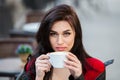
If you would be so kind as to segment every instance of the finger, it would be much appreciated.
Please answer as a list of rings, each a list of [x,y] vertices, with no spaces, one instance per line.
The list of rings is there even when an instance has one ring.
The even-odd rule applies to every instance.
[[[81,64],[82,65],[79,60],[79,62],[76,62],[78,63],[68,60],[63,61],[65,62],[65,66],[71,66],[77,68],[81,68]]]
[[[70,53],[66,56],[67,58],[67,59],[76,63],[80,62],[79,61],[78,59],[74,54]]]
[[[68,61],[65,61],[65,65],[70,66],[72,66],[76,68],[80,66],[81,64],[70,61],[66,60]]]
[[[66,65],[71,66],[78,67],[76,66],[79,65],[74,62],[67,60],[65,61],[64,61]]]
[[[66,67],[70,70],[71,74],[75,76],[78,76],[82,74],[82,68],[81,67],[77,68],[72,66],[64,66]]]
[[[50,64],[50,61],[48,60],[36,60],[36,63],[46,64]]]
[[[45,64],[46,65],[50,66],[51,67],[50,61],[48,60],[36,60],[35,64],[39,64],[41,66]]]
[[[44,70],[50,71],[50,68],[52,68],[48,65],[43,64],[42,66],[38,65],[40,66],[37,66],[41,68],[41,70],[46,71]]]
[[[46,63],[41,62],[40,64],[40,62],[36,62],[36,65],[43,66],[51,66],[51,64],[46,62]]]
[[[71,70],[75,72],[77,69],[78,68],[72,65],[68,65],[66,64],[64,65],[66,69],[67,67],[70,71]]]
[[[41,55],[36,59],[40,60],[49,59],[49,56],[44,54],[42,55]]]
[[[44,64],[36,63],[36,69],[39,70],[46,71],[50,71],[51,65],[47,64]]]
[[[69,55],[75,58],[77,57],[72,53],[69,53]]]
[[[65,63],[64,67],[69,69],[72,73],[73,74],[78,74],[78,75],[82,73],[82,68],[81,64],[77,64],[69,61],[69,62],[66,63],[65,61],[66,65]]]
[[[47,72],[50,71],[50,68],[48,68],[43,66],[39,66],[39,68],[38,66],[36,70],[39,71]]]

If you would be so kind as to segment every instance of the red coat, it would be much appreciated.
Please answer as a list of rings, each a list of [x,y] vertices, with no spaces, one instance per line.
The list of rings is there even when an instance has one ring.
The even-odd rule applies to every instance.
[[[102,74],[105,70],[105,66],[104,63],[99,60],[95,58],[87,58],[87,61],[90,65],[90,67],[91,65],[93,69],[92,70],[88,67],[86,67],[87,70],[85,74],[84,75],[85,80],[96,80],[96,78]]]
[[[103,74],[103,76],[105,76],[104,71],[105,71],[105,67],[104,63],[99,60],[95,58],[87,58],[87,62],[89,63],[92,68],[88,67],[86,67],[86,71],[83,75],[84,79],[73,79],[73,77],[70,77],[69,80],[98,80],[96,79],[102,77],[99,75]],[[35,66],[31,66],[35,63],[36,58],[33,57],[32,59],[28,60],[27,65],[26,63],[25,69],[23,75],[22,75],[20,80],[22,79],[22,80],[26,79],[27,80],[35,80],[35,72],[33,71],[35,68]],[[100,80],[105,80],[105,78],[101,78],[103,79],[97,79]]]

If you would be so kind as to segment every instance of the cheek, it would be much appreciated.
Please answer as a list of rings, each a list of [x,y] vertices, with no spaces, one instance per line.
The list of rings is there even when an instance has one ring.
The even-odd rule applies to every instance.
[[[53,49],[54,43],[55,45],[55,40],[53,38],[49,38],[50,42],[50,43]]]
[[[72,38],[70,38],[66,40],[66,43],[70,50],[73,46],[74,44],[74,37]]]
[[[69,42],[69,46],[71,46],[72,47],[74,43],[74,39],[71,39]]]

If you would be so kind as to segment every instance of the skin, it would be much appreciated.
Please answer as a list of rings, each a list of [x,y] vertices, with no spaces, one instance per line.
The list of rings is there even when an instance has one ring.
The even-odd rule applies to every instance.
[[[75,78],[79,77],[82,73],[82,68],[81,63],[73,53],[69,52],[73,46],[74,42],[75,34],[75,32],[67,21],[58,21],[54,23],[51,29],[49,39],[52,47],[54,51],[67,51],[68,53],[66,57],[67,57],[67,61],[66,59],[64,67],[65,66],[68,70],[69,68],[69,73],[75,77],[73,78]],[[51,65],[49,61],[49,56],[47,54],[49,54],[48,52],[46,55],[41,55],[37,58],[35,63],[36,67],[36,80],[43,80],[44,76],[45,76],[45,72],[46,72],[50,71]]]
[[[50,39],[49,37],[51,45],[54,51],[70,51],[74,43],[75,33],[73,29],[71,27],[68,22],[64,21],[59,21],[55,23],[54,22],[54,26],[53,24],[51,31],[50,32]]]

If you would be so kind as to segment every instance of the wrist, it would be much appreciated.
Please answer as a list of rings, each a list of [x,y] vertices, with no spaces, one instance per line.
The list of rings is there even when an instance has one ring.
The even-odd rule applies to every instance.
[[[75,74],[74,77],[76,79],[82,75],[82,72]]]
[[[84,80],[84,77],[82,73],[80,76],[76,78],[74,77],[72,76],[74,75],[70,75],[69,77],[69,80]]]
[[[82,73],[81,75],[75,78],[75,80],[84,80],[84,77]]]
[[[35,80],[43,80],[43,78],[44,77],[36,76]]]

